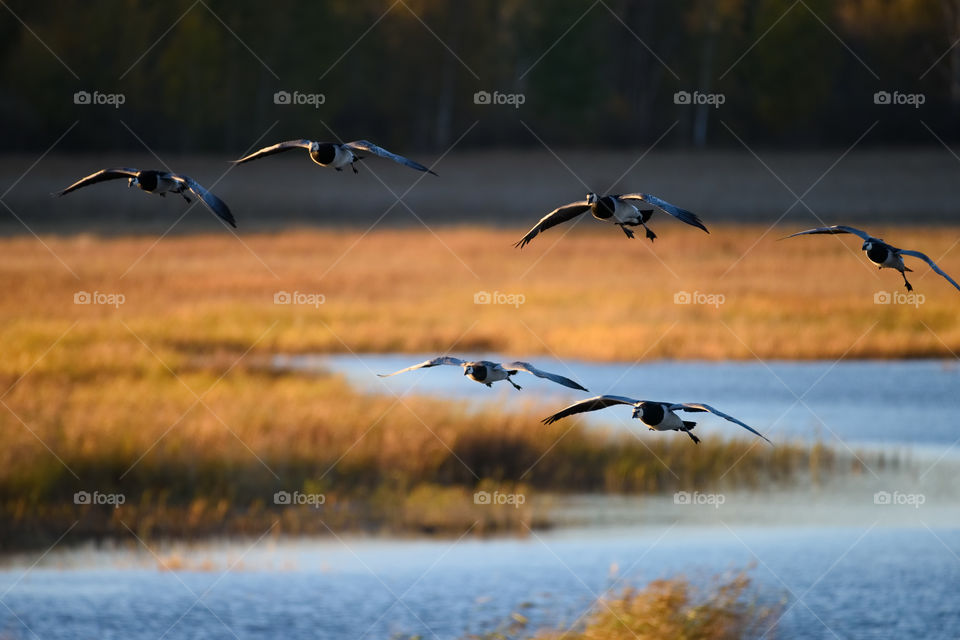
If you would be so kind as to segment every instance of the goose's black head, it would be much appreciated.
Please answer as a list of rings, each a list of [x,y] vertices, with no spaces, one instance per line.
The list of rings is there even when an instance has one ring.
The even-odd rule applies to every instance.
[[[336,156],[336,145],[328,143],[324,143],[312,142],[310,147],[309,152],[313,160],[321,164],[326,165],[332,163]]]
[[[651,425],[657,425],[661,423],[665,415],[664,407],[661,404],[648,402],[643,402],[635,406],[632,418],[640,420],[646,424]]]
[[[616,206],[616,199],[612,196],[599,197],[596,193],[591,192],[587,194],[587,203],[591,206],[594,217],[601,219],[609,218],[615,212]]]
[[[887,259],[889,251],[887,245],[884,243],[871,240],[866,240],[862,246],[862,250],[866,253],[868,258],[875,263],[882,263]]]
[[[467,375],[476,380],[481,382],[485,380],[487,376],[487,369],[485,365],[473,364],[471,365],[467,365],[464,369],[464,375]]]
[[[158,172],[154,171],[140,171],[138,175],[128,178],[128,187],[136,186],[142,190],[149,192],[156,190],[158,183]]]

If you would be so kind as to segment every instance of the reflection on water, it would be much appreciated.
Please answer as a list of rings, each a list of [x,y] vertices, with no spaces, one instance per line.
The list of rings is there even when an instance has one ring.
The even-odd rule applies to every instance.
[[[683,573],[695,580],[754,564],[753,574],[765,602],[787,601],[780,637],[842,638],[953,637],[960,631],[960,610],[956,606],[956,588],[960,583],[960,532],[955,528],[892,528],[880,525],[759,527],[721,520],[713,524],[590,529],[538,534],[524,539],[400,540],[356,539],[235,543],[185,552],[227,563],[211,571],[164,572],[148,568],[114,568],[128,553],[95,552],[95,561],[110,568],[57,570],[50,559],[22,577],[24,567],[0,572],[0,592],[8,609],[0,607],[0,629],[15,637],[70,638],[85,637],[134,639],[223,637],[256,638],[385,638],[398,633],[447,639],[492,630],[517,610],[530,619],[532,628],[570,624],[606,590]],[[152,555],[139,554],[148,566]]]
[[[904,444],[941,449],[960,440],[960,367],[956,361],[917,360],[911,361],[777,362],[691,362],[597,363],[536,357],[536,366],[574,378],[590,389],[592,394],[576,393],[547,381],[528,376],[522,392],[498,383],[491,389],[466,379],[455,367],[439,367],[406,373],[383,380],[374,374],[389,373],[434,356],[430,355],[389,354],[385,355],[275,356],[276,367],[303,370],[326,370],[344,375],[357,388],[395,395],[414,393],[467,401],[482,406],[495,404],[512,409],[533,405],[546,414],[570,402],[596,394],[607,393],[654,400],[706,402],[753,425],[773,439],[833,440],[838,438],[849,444]],[[638,428],[630,422],[630,410],[623,407],[589,415],[588,421],[624,428]],[[699,419],[697,430],[709,434],[738,434],[736,428],[716,418]],[[484,359],[507,361],[495,354],[486,354]]]

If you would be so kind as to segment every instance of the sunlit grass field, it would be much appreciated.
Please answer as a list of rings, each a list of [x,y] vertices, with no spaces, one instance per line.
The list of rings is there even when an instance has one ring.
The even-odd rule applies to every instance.
[[[663,221],[657,245],[623,239],[615,228],[554,229],[522,252],[510,247],[518,232],[464,229],[370,233],[302,231],[273,235],[146,238],[49,237],[0,240],[2,358],[0,362],[0,494],[4,545],[39,546],[73,527],[71,536],[192,536],[221,534],[326,533],[328,528],[447,533],[513,531],[550,524],[549,514],[536,496],[559,492],[645,492],[768,485],[850,468],[847,461],[820,447],[708,438],[699,447],[675,433],[640,439],[589,432],[573,420],[546,429],[532,412],[469,411],[457,402],[360,394],[337,377],[276,372],[268,364],[275,352],[503,352],[517,357],[544,354],[600,360],[651,358],[808,358],[941,356],[960,349],[960,330],[955,321],[960,295],[938,278],[914,273],[914,284],[927,299],[920,306],[874,305],[874,291],[898,289],[898,275],[867,268],[856,243],[813,237],[777,243],[756,228],[719,229],[709,236]],[[897,232],[897,243],[923,247],[949,270],[960,273],[960,259],[950,251],[958,230]],[[75,506],[72,494],[80,491],[123,492],[127,502],[120,508]],[[323,509],[277,507],[274,491],[299,491],[327,496]],[[474,504],[477,489],[528,495],[522,508]],[[474,304],[474,295],[482,291],[524,296],[520,305]],[[678,291],[725,296],[717,307],[673,302]],[[323,304],[276,304],[277,292],[323,296]],[[74,304],[76,293],[122,296],[122,304]]]
[[[666,358],[690,359],[944,357],[960,350],[960,293],[917,260],[912,278],[921,304],[875,304],[876,293],[905,293],[899,274],[869,265],[854,236],[805,237],[776,242],[788,230],[757,227],[717,228],[709,235],[670,220],[657,219],[657,243],[627,239],[617,230],[585,218],[580,225],[550,229],[522,251],[511,246],[523,233],[470,228],[336,232],[306,231],[234,237],[228,233],[205,236],[112,238],[81,236],[43,238],[47,248],[29,236],[0,240],[0,269],[3,285],[0,314],[5,352],[0,372],[15,379],[69,328],[61,344],[36,365],[40,371],[67,367],[74,347],[99,345],[92,366],[126,366],[133,353],[145,350],[134,334],[164,358],[219,352],[263,354],[278,352],[459,352],[496,351],[517,356],[552,355],[606,361]],[[960,278],[960,227],[913,230],[894,228],[884,235],[898,246],[922,248],[947,271]],[[73,304],[76,291],[123,294],[122,306]],[[323,297],[323,304],[274,304],[278,291]],[[498,293],[507,304],[474,304],[479,292]],[[684,291],[705,304],[675,304],[675,295]]]

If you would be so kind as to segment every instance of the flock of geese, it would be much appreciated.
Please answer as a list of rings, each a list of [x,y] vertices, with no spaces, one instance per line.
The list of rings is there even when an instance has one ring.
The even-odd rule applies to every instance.
[[[651,243],[657,236],[647,225],[654,212],[660,211],[709,234],[707,228],[697,215],[650,194],[640,193],[598,195],[590,192],[584,199],[558,207],[540,219],[514,246],[522,248],[544,231],[575,218],[589,211],[594,218],[619,226],[628,239],[636,237],[631,227],[641,226]],[[548,425],[571,415],[599,410],[618,405],[632,405],[632,416],[654,431],[675,431],[685,433],[697,444],[701,441],[691,433],[697,422],[683,420],[676,412],[708,412],[740,426],[768,442],[767,438],[745,423],[704,403],[679,403],[643,400],[613,395],[601,395],[577,402],[545,418],[543,423]],[[62,196],[87,186],[110,180],[127,179],[127,185],[162,197],[169,193],[180,196],[188,203],[192,202],[190,195],[198,199],[217,216],[236,229],[236,219],[225,202],[188,176],[179,173],[121,167],[103,169],[81,179],[56,194]],[[282,142],[263,148],[237,160],[233,164],[242,164],[295,149],[304,149],[315,164],[341,171],[348,166],[358,174],[357,164],[371,154],[422,172],[438,175],[426,166],[365,140],[343,143],[299,139]],[[490,388],[494,382],[507,381],[518,391],[522,388],[511,378],[521,371],[579,391],[589,391],[584,386],[566,377],[539,369],[527,362],[498,363],[484,360],[468,361],[448,356],[441,356],[380,377],[388,377],[409,371],[443,365],[461,366],[464,376]],[[798,232],[786,237],[819,234],[853,234],[863,239],[862,249],[870,261],[881,269],[895,269],[901,273],[907,291],[914,290],[905,273],[912,270],[904,264],[903,255],[918,258],[960,291],[960,285],[923,252],[895,247],[859,229],[844,225],[833,225]]]

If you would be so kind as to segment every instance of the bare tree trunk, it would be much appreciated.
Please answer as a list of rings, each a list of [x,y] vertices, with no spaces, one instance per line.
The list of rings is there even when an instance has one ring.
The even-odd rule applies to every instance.
[[[941,5],[945,20],[944,21],[949,43],[953,45],[960,36],[960,0],[941,0]],[[960,105],[960,46],[955,46],[950,50],[948,76],[950,100],[953,105]]]
[[[705,93],[710,93],[712,88],[713,68],[718,37],[718,18],[714,4],[709,0],[703,0],[700,5],[705,27],[702,37],[702,43],[699,74],[697,86],[699,90]],[[714,107],[709,104],[698,104],[695,108],[693,131],[693,143],[695,147],[702,148],[706,146],[708,123],[710,112]]]
[[[455,101],[456,81],[460,63],[453,55],[445,55],[443,59],[437,96],[436,124],[434,134],[434,143],[437,149],[445,149],[452,141],[453,114]],[[450,27],[447,41],[453,52],[460,52],[463,40],[464,27],[468,16],[466,8],[459,8],[451,4],[451,8],[447,8],[448,14],[448,23]]]

